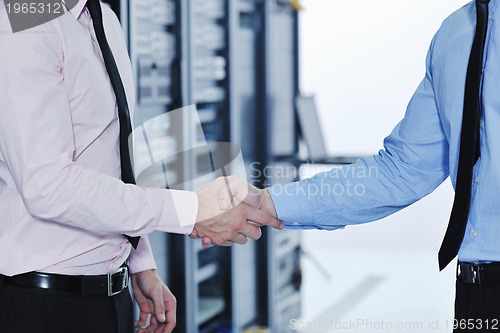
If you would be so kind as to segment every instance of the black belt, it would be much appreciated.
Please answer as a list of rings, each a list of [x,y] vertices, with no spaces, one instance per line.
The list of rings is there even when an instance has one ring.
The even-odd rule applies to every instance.
[[[71,293],[79,293],[83,295],[89,294],[113,296],[118,294],[128,288],[129,277],[127,265],[124,265],[114,272],[104,275],[78,276],[33,272],[16,275],[11,277],[5,276],[0,274],[0,283],[2,280],[4,284],[33,289]]]
[[[475,263],[459,262],[457,269],[457,278],[461,279],[464,283],[471,284],[481,285],[482,284],[500,284],[500,262],[488,263]]]

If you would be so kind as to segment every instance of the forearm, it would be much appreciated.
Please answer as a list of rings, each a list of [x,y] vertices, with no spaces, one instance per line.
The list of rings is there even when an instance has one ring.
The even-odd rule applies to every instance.
[[[393,213],[411,204],[431,192],[447,177],[447,173],[441,169],[433,170],[425,170],[413,167],[392,156],[385,151],[381,151],[379,155],[358,160],[355,164],[332,170],[298,182],[269,188],[279,219],[283,220],[287,228],[298,228],[305,229],[312,228],[333,230],[347,225],[363,223],[377,220]]]
[[[57,170],[56,166],[39,171],[31,176],[26,170],[23,174],[27,180],[21,191],[26,207],[33,216],[41,219],[85,229],[92,232],[101,233],[113,232],[134,235],[144,235],[156,230],[180,233],[189,233],[195,220],[197,207],[197,199],[195,193],[148,188],[142,188],[138,186],[125,184],[120,180],[77,165],[73,163],[59,172],[51,170]],[[176,201],[187,202],[190,209],[177,210]],[[40,181],[34,181],[38,174]]]

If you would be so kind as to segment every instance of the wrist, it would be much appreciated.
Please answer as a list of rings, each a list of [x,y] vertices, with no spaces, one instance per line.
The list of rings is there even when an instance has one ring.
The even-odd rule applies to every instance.
[[[136,272],[130,274],[131,278],[133,276],[139,276],[151,274],[157,274],[156,271],[156,269],[146,269],[144,270],[143,270]]]
[[[198,191],[194,191],[194,192],[197,196],[198,205],[197,216],[196,214],[195,224],[199,222],[200,221],[201,213],[201,208],[202,210],[201,203],[202,202],[201,200],[200,193]]]
[[[269,214],[275,216],[273,217],[277,217],[277,213],[271,196],[268,190],[266,189],[261,190],[262,209]]]

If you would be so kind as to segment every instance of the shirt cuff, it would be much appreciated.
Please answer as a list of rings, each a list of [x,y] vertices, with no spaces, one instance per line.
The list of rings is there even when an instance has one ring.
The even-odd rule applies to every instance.
[[[157,268],[155,262],[149,240],[148,236],[141,236],[137,249],[132,249],[129,258],[129,270],[131,274],[137,273],[143,271]]]
[[[193,230],[196,220],[198,212],[198,197],[196,193],[191,191],[169,190],[164,193],[170,197],[164,200],[164,212],[168,212],[169,218],[162,219],[156,227],[156,230],[164,232],[182,234],[190,234]]]
[[[319,224],[316,222],[315,209],[315,201],[314,196],[320,195],[318,192],[318,186],[308,179],[302,181],[286,184],[280,184],[267,188],[272,199],[279,219],[284,222],[286,229],[296,229],[307,230],[311,229],[328,230],[335,230],[344,228],[344,225],[326,224]]]
[[[293,182],[295,183],[284,184],[280,184],[267,188],[268,191],[271,196],[279,219],[283,221],[287,227],[291,227],[298,226],[302,224],[307,224],[311,225],[314,224],[314,217],[312,204],[312,200],[304,189],[303,186],[303,182]]]

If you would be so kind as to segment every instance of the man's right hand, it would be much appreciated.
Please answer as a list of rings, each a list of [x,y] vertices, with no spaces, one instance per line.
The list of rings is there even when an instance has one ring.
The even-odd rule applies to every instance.
[[[223,246],[229,246],[235,243],[242,244],[246,243],[249,237],[256,240],[261,237],[260,227],[267,225],[279,230],[284,228],[283,223],[277,219],[271,200],[269,205],[268,198],[259,190],[237,177],[221,177],[196,192],[199,199],[199,205],[197,221],[194,229],[190,236],[194,238],[203,237],[203,246],[213,244]]]

